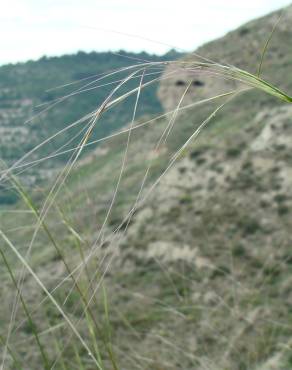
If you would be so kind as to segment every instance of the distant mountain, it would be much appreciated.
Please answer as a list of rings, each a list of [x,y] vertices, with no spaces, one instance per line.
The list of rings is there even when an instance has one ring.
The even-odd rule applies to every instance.
[[[130,72],[117,73],[104,78],[105,74],[126,67],[148,61],[156,62],[175,59],[182,55],[173,50],[162,56],[152,55],[143,52],[135,54],[120,50],[118,53],[104,52],[79,53],[72,55],[65,55],[61,57],[44,57],[37,61],[29,61],[25,63],[11,64],[0,67],[0,158],[8,167],[26,153],[40,143],[83,116],[97,108],[118,83],[113,81],[124,79]],[[109,114],[105,114],[98,124],[91,136],[92,140],[103,137],[120,128],[130,121],[133,114],[133,104],[135,97],[131,97],[123,104],[118,106]],[[156,96],[157,84],[153,84],[145,92],[141,98],[136,117],[146,114],[154,114],[161,111],[161,105]],[[83,127],[80,125],[63,134],[58,136],[47,145],[41,147],[35,155],[30,157],[31,160],[48,155],[65,144]],[[32,169],[26,172],[24,179],[27,183],[35,182],[39,178],[46,178],[47,172]],[[83,87],[89,91],[74,95],[49,109],[45,109],[57,99],[78,90]],[[138,73],[135,78],[125,84],[117,93],[120,94],[138,86],[140,78]],[[45,167],[49,169],[68,158],[68,156],[58,156],[53,162],[49,158],[45,163]],[[0,190],[0,202],[10,203],[15,197]],[[158,77],[161,69],[153,69],[152,73],[144,78],[145,81]],[[71,146],[80,142],[81,135],[71,142]],[[36,115],[35,119],[25,124],[25,122]],[[41,115],[37,115],[41,110],[45,110]]]

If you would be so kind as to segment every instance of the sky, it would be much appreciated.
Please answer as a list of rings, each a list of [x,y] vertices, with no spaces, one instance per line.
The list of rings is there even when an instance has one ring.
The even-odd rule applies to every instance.
[[[74,53],[80,50],[87,51],[105,51],[112,50],[145,51],[161,54],[174,47],[181,51],[191,51],[206,42],[224,35],[227,32],[256,17],[264,15],[281,7],[291,4],[291,0],[247,0],[243,1],[229,0],[139,0],[1,0],[0,27],[0,64],[11,63],[33,59],[37,59],[44,55],[51,56]]]

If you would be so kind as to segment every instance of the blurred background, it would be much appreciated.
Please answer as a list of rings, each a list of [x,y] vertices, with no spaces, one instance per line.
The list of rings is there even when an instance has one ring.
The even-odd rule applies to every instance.
[[[290,95],[292,91],[292,5],[283,0],[128,1],[124,0],[10,0],[1,2],[0,30],[0,370],[292,370],[292,217],[292,108]],[[194,52],[217,63],[203,63]]]

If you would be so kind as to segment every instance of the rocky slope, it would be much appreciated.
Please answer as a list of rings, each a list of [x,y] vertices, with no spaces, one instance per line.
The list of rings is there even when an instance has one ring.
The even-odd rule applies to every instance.
[[[183,272],[186,292],[177,287],[179,297],[201,313],[198,317],[192,312],[182,320],[174,320],[176,334],[184,326],[183,334],[176,336],[175,343],[180,344],[192,354],[197,356],[198,365],[185,363],[181,368],[212,369],[290,369],[291,333],[291,307],[292,301],[291,278],[291,219],[292,195],[291,146],[292,140],[291,119],[292,107],[279,107],[263,110],[241,130],[240,137],[237,131],[220,138],[204,138],[177,163],[164,178],[145,206],[137,211],[121,247],[123,259],[132,274],[140,263],[145,267],[159,264],[164,273],[172,276]],[[164,300],[164,289],[160,286],[161,291],[154,296]]]

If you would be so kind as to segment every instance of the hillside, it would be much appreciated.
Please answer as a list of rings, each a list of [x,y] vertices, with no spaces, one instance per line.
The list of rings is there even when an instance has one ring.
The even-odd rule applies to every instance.
[[[87,297],[93,297],[89,305],[98,322],[97,326],[82,314],[84,307],[77,288],[71,291],[72,281],[67,280],[53,294],[88,343],[92,343],[92,335],[98,338],[98,349],[91,344],[91,352],[95,354],[100,350],[104,369],[114,369],[111,349],[121,369],[178,370],[287,370],[292,368],[292,305],[291,273],[292,145],[292,109],[290,105],[255,89],[241,91],[231,100],[225,97],[160,116],[141,116],[134,122],[135,128],[128,137],[130,123],[80,161],[64,181],[64,185],[55,197],[45,188],[31,193],[40,212],[52,201],[45,219],[47,225],[34,235],[38,219],[23,201],[0,216],[1,228],[23,256],[33,240],[29,263],[50,291],[74,268],[93,250],[93,255],[79,282]],[[38,307],[45,295],[27,272],[24,282],[23,296],[32,312],[50,361],[56,361],[55,369],[97,369],[91,357],[82,347],[55,307],[47,300]],[[262,50],[280,11],[246,24],[222,38],[201,47],[196,52],[205,57],[252,71],[257,71]],[[186,87],[191,84],[182,106],[234,89],[240,89],[246,86],[216,76],[183,68],[197,57],[189,54],[176,64],[165,69],[158,93],[165,111],[176,108]],[[292,91],[292,28],[292,5],[285,9],[271,41],[263,65],[263,77],[288,93]],[[22,361],[24,369],[39,369],[40,355],[32,339],[31,331],[23,311],[19,308],[10,341],[11,353],[7,362],[11,369],[17,368],[12,354]],[[5,337],[14,297],[12,283],[4,263],[0,271],[2,279],[1,294],[7,298],[0,308],[1,338]],[[210,121],[173,163],[174,155],[208,116]],[[19,274],[20,266],[7,244],[3,243],[3,250],[15,274]],[[102,290],[101,279],[106,289],[107,305]],[[174,69],[174,78],[163,79]]]
[[[279,11],[258,20],[254,20],[229,33],[224,37],[204,45],[197,50],[195,54],[203,56],[205,60],[219,61],[221,63],[233,65],[239,68],[242,68],[252,73],[257,73],[265,44],[281,14]],[[194,79],[192,86],[187,92],[184,101],[185,104],[204,98],[228,91],[232,90],[237,84],[233,80],[229,80],[213,74],[203,70],[197,69],[190,72],[188,67],[194,60],[200,59],[191,54],[183,58],[184,64],[174,64],[167,69],[164,73],[169,74],[174,68],[176,72],[174,76],[163,80],[159,89],[159,96],[165,110],[173,108],[178,102],[180,97],[187,85],[190,78]],[[261,75],[265,79],[286,91],[291,91],[291,78],[287,75],[292,63],[292,54],[290,38],[291,34],[290,22],[292,15],[292,6],[286,8],[279,23],[266,51]]]
[[[37,61],[30,61],[13,65],[0,66],[0,158],[9,166],[34,147],[95,109],[108,95],[117,83],[127,76],[127,72],[121,72],[106,76],[110,73],[148,60],[155,62],[177,58],[181,55],[173,50],[162,56],[150,55],[144,52],[137,54],[121,51],[117,54],[108,52],[99,53],[95,52],[89,53],[79,52],[75,55],[67,55],[60,57],[44,57]],[[92,134],[92,139],[99,139],[122,127],[131,120],[132,113],[133,99],[129,98],[123,105],[119,105],[109,114],[105,114]],[[72,146],[80,141],[80,128],[81,123],[57,136],[32,155],[29,159],[34,160],[48,155],[60,148],[65,148],[69,139]],[[46,160],[41,170],[34,168],[26,172],[23,180],[30,185],[41,179],[45,180],[51,176],[51,170],[61,165],[69,158],[65,154],[52,160]],[[157,84],[153,84],[145,92],[137,113],[137,117],[146,114],[154,114],[161,111],[161,105],[156,96]],[[14,194],[5,192],[0,192],[0,203],[11,203],[16,199]],[[139,82],[139,75],[120,88],[121,93],[137,86]],[[156,69],[149,76],[145,76],[145,80],[159,77],[160,71]],[[62,98],[72,94],[66,100]]]

